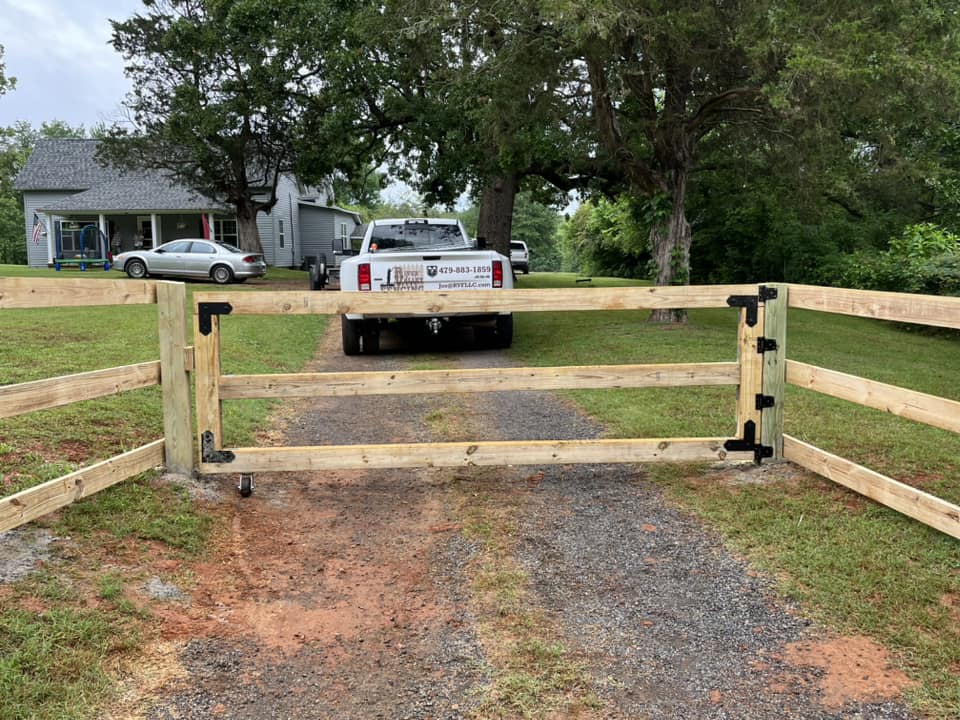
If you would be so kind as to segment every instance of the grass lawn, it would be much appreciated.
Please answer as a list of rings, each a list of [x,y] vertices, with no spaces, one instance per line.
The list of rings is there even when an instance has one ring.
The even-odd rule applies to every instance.
[[[74,555],[53,572],[40,572],[0,590],[0,720],[91,717],[114,687],[106,670],[152,631],[148,612],[125,598],[125,588],[146,580],[120,572],[125,558],[194,557],[202,553],[215,521],[178,487],[158,482],[152,472],[111,488],[36,523],[59,536],[73,538]],[[5,496],[163,436],[160,387],[77,403],[61,408],[0,420],[0,496]],[[156,305],[0,310],[0,385],[159,359]],[[317,316],[296,316],[280,320],[267,316],[223,317],[223,365],[225,372],[297,372],[313,355],[328,318]],[[249,401],[224,404],[227,444],[247,444],[266,419],[274,401]],[[92,280],[124,278],[118,272],[35,270],[17,266],[0,266],[0,277],[84,277]],[[285,283],[287,288],[308,286],[306,272],[271,269],[267,278],[228,288],[251,293]],[[188,282],[188,302],[193,292],[221,288],[206,283]]]
[[[671,496],[716,526],[731,546],[778,578],[783,594],[801,603],[807,612],[841,632],[869,634],[894,650],[907,671],[922,683],[910,696],[916,708],[938,718],[960,718],[960,543],[809,473],[784,472],[781,479],[757,485],[722,482],[699,466],[651,465],[647,475],[665,487]],[[717,361],[736,360],[736,310],[692,310],[686,327],[672,328],[646,323],[647,312],[530,313],[516,315],[513,353],[519,362],[531,365]],[[794,387],[787,388],[785,429],[792,435],[952,501],[960,503],[960,436]],[[960,400],[960,335],[862,319],[791,309],[788,316],[787,353],[789,358]],[[660,437],[729,434],[734,430],[735,396],[733,388],[699,388],[568,391],[571,398],[592,415],[606,423],[611,437]],[[518,287],[573,286],[573,275],[537,274],[521,277]],[[592,286],[635,284],[628,281],[593,279]]]

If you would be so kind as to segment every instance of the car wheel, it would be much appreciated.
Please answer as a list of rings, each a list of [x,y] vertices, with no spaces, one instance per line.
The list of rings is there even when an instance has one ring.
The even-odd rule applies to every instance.
[[[360,354],[360,331],[361,321],[349,319],[341,315],[342,346],[344,354],[350,356]]]
[[[513,334],[513,319],[512,315],[499,315],[496,320],[495,329],[495,338],[494,343],[495,347],[505,349],[511,347]]]
[[[222,265],[216,265],[211,270],[211,276],[214,282],[221,285],[230,283],[233,278],[233,274],[229,267]]]
[[[362,337],[363,351],[366,354],[375,354],[379,353],[380,340],[379,325],[377,320],[367,321],[364,325]]]
[[[529,266],[524,266],[522,271],[524,275],[529,274]]]
[[[148,273],[146,265],[142,260],[136,259],[131,259],[125,264],[124,269],[128,276],[133,279],[141,279],[146,277]]]

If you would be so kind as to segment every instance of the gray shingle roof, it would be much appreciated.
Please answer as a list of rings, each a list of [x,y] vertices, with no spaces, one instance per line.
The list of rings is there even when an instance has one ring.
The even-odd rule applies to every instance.
[[[187,210],[193,211],[223,209],[224,205],[204,197],[173,181],[161,171],[122,171],[97,162],[95,155],[99,141],[86,139],[43,139],[38,141],[30,157],[16,179],[15,187],[20,190],[78,190],[77,194],[61,200],[53,201],[40,209],[56,212]]]

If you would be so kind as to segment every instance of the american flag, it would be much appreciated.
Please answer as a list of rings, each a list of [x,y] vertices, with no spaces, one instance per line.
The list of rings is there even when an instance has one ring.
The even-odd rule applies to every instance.
[[[34,213],[34,221],[32,237],[34,243],[39,244],[42,233],[45,231],[45,227],[40,219],[36,213]]]

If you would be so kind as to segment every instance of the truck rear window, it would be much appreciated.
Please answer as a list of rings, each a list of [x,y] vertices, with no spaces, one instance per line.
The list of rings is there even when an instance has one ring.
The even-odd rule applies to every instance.
[[[461,233],[458,225],[452,224],[403,223],[399,224],[376,225],[372,231],[369,250],[379,252],[394,250],[412,250],[469,249],[468,242]]]

